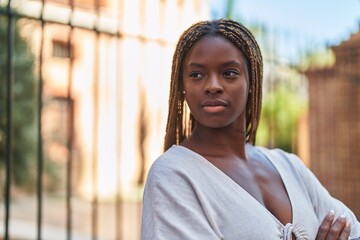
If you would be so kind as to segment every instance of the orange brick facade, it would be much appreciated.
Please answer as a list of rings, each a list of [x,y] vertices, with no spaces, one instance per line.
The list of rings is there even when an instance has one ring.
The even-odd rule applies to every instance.
[[[309,97],[310,153],[311,168],[319,179],[326,187],[332,195],[346,203],[355,213],[359,219],[360,215],[360,32],[359,32],[332,49],[336,57],[336,64],[330,68],[325,69],[311,70],[306,73],[309,80]]]

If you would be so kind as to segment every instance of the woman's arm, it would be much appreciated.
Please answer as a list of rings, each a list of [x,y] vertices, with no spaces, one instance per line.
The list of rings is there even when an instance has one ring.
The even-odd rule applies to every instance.
[[[334,232],[334,235],[339,234],[343,231],[347,232],[346,224],[348,223],[351,227],[351,231],[350,238],[353,239],[360,238],[360,224],[351,210],[340,201],[332,197],[329,193],[319,181],[316,177],[303,163],[296,155],[291,154],[292,161],[294,161],[298,168],[302,176],[302,178],[307,190],[316,214],[318,218],[322,223],[319,228],[321,235],[321,229],[328,229],[328,234]],[[328,220],[330,211],[333,211],[332,221]],[[341,218],[345,215],[345,220]]]

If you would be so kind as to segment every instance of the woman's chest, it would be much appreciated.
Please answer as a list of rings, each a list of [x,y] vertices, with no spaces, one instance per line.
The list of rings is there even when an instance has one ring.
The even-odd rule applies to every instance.
[[[267,181],[270,179],[258,172],[250,178],[245,181],[243,177],[238,178],[222,171],[216,173],[217,176],[202,177],[202,182],[208,186],[198,188],[205,191],[209,189],[209,193],[204,193],[208,203],[203,205],[206,213],[226,239],[291,239],[292,234],[298,239],[315,239],[319,222],[315,214],[311,203],[307,195],[303,190],[302,185],[291,178],[291,173],[285,174],[287,187],[283,184],[282,179],[278,174],[280,184],[275,181]],[[256,186],[249,184],[249,179],[256,182]],[[280,216],[282,211],[287,214],[284,219]],[[290,232],[289,238],[283,237]]]
[[[250,159],[246,161],[239,159],[223,159],[207,158],[213,164],[230,179],[231,179],[234,184],[238,185],[240,189],[244,191],[244,194],[250,195],[250,200],[256,201],[279,220],[283,224],[285,225],[292,222],[292,205],[288,191],[279,173],[273,165],[269,164],[267,160],[260,159]]]
[[[233,190],[226,189],[222,191],[218,191],[216,198],[209,198],[209,204],[206,204],[205,209],[208,218],[222,234],[226,240],[239,239],[291,239],[292,234],[298,239],[315,239],[319,223],[314,212],[311,205],[307,204],[306,199],[297,195],[296,203],[292,204],[293,208],[293,215],[292,222],[285,224],[281,223],[271,212],[248,194],[240,190],[232,193]]]

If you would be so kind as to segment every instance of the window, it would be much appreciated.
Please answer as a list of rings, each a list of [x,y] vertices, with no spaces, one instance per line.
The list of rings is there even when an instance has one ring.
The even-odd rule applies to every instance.
[[[53,42],[52,55],[53,57],[64,58],[70,59],[72,56],[72,46],[69,44],[65,42],[54,40]]]

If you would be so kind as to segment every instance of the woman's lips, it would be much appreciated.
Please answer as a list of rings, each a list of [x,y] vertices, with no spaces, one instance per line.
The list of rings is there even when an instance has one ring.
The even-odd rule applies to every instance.
[[[212,113],[216,113],[221,111],[225,109],[227,105],[227,102],[221,99],[207,99],[201,103],[201,107],[207,112]]]

